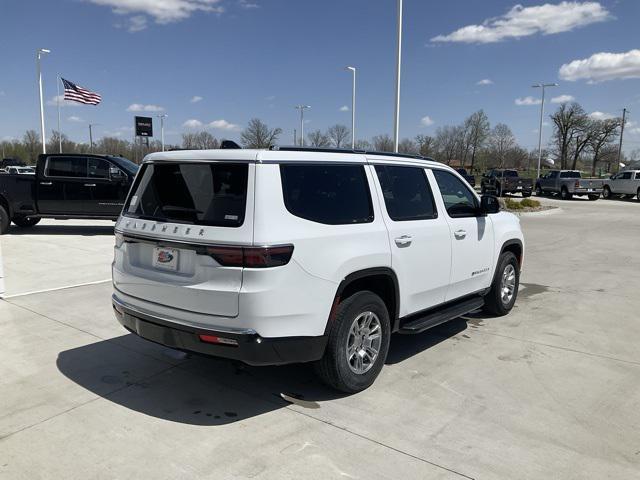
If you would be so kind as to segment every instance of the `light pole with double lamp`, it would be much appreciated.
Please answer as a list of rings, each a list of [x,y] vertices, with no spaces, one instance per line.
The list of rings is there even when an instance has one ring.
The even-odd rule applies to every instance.
[[[550,87],[555,87],[559,85],[556,83],[542,83],[538,84],[532,85],[533,88],[542,88],[541,108],[540,112],[539,135],[539,143],[538,147],[539,153],[538,152],[537,175],[536,179],[540,177],[541,162],[542,152],[542,138],[543,118],[544,114],[545,92],[545,88]]]

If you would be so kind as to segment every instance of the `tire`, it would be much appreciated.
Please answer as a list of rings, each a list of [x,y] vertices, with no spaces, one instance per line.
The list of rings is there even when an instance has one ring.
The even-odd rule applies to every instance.
[[[516,256],[511,252],[504,252],[499,257],[495,275],[489,292],[485,297],[485,304],[483,308],[485,312],[495,316],[503,316],[509,313],[514,306],[518,293],[520,269]],[[505,291],[503,296],[503,288],[509,288],[509,292]]]
[[[329,331],[328,340],[324,355],[315,365],[316,373],[323,382],[334,389],[347,393],[356,393],[366,389],[373,383],[383,367],[388,351],[391,331],[389,315],[386,306],[380,297],[369,291],[361,291],[349,297],[338,305],[336,314]],[[372,363],[363,362],[366,358],[356,354],[357,345],[364,339],[353,335],[358,324],[364,326],[368,320],[372,324],[377,321],[380,336],[369,343],[370,347],[378,346],[378,352]],[[352,356],[348,358],[348,351],[351,347],[355,350]],[[370,331],[365,328],[361,331],[366,335],[371,335]]]
[[[610,188],[610,187],[605,185],[603,189],[602,195],[604,199],[610,199],[612,198],[612,194]]]
[[[639,187],[636,193],[637,194],[636,197],[637,201],[640,202],[640,189]]]
[[[566,187],[562,187],[560,194],[562,200],[571,200],[573,196],[568,190]]]
[[[10,224],[10,220],[9,215],[6,209],[1,205],[0,206],[0,235],[7,233]]]
[[[588,199],[591,201],[595,201],[599,199],[600,197],[600,195],[588,195]]]
[[[538,185],[540,184],[536,185],[535,190],[536,196],[543,196],[543,191],[540,185]]]
[[[39,223],[41,219],[36,217],[14,217],[12,220],[15,225],[22,228],[29,228],[34,226]]]

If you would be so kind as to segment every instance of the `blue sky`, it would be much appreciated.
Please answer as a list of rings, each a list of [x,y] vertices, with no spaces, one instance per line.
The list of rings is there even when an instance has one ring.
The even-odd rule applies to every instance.
[[[49,1],[3,0],[0,10],[2,20],[0,92],[0,139],[20,137],[27,128],[39,129],[34,53],[40,46],[53,51],[43,59],[45,98],[50,104],[56,93],[56,74],[103,94],[101,106],[65,106],[62,110],[62,131],[75,140],[88,141],[88,122],[100,124],[95,128],[96,136],[115,135],[131,140],[134,109],[147,109],[148,115],[167,114],[167,142],[179,143],[181,133],[201,124],[217,137],[234,138],[250,118],[257,117],[284,130],[280,143],[290,143],[299,119],[294,104],[309,104],[307,131],[340,123],[350,125],[351,113],[340,109],[351,102],[351,76],[343,67],[351,64],[358,68],[357,134],[360,138],[393,131],[396,0],[90,0],[61,0]],[[640,18],[640,1],[520,1],[486,0],[450,0],[446,1],[404,0],[404,31],[400,136],[412,137],[419,133],[433,134],[438,126],[458,123],[475,110],[484,108],[493,126],[500,121],[509,124],[524,148],[537,146],[538,105],[527,105],[541,93],[529,86],[537,81],[558,82],[560,86],[549,91],[549,97],[572,96],[595,116],[618,115],[624,106],[631,111],[625,150],[640,148],[640,105],[640,59],[638,25]],[[56,107],[48,104],[45,112],[48,135],[56,126]]]

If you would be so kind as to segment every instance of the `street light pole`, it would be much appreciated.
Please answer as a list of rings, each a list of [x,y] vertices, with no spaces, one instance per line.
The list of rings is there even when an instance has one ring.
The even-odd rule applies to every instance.
[[[312,107],[308,106],[310,105],[305,105],[301,104],[294,107],[299,110],[300,110],[300,146],[303,147],[304,145],[304,110]]]
[[[539,133],[538,157],[537,170],[537,175],[536,179],[540,177],[541,162],[542,152],[542,140],[543,118],[544,114],[545,92],[545,87],[555,87],[559,85],[556,83],[549,83],[545,84],[543,83],[537,84],[531,86],[534,88],[541,88],[542,90],[541,108],[540,112]]]
[[[621,123],[621,129],[620,134],[619,147],[617,157],[617,165],[615,171],[618,172],[620,168],[620,164],[622,151],[623,141],[623,137],[626,120],[626,116],[627,110],[626,108],[623,108],[623,113]]]
[[[41,67],[41,59],[42,55],[50,53],[50,50],[41,48],[37,50],[36,61],[37,66],[38,86],[39,90],[40,112],[41,134],[42,146],[42,150],[43,154],[46,154],[46,149],[45,126],[44,119],[43,96],[42,78]]]
[[[400,105],[400,92],[401,70],[402,35],[403,0],[397,0],[397,52],[396,75],[395,98],[394,132],[394,152],[398,153],[399,137],[399,127]]]
[[[355,119],[356,97],[356,68],[351,66],[347,66],[346,69],[351,71],[353,75],[352,96],[352,127],[351,131],[352,135],[352,149],[355,149],[355,144],[356,140],[355,133]]]
[[[157,116],[160,120],[161,124],[161,138],[162,152],[166,151],[165,150],[164,130],[164,119],[169,115],[165,114],[157,115]]]
[[[89,128],[90,146],[90,152],[93,152],[93,138],[92,129],[95,125],[96,126],[100,124],[93,124],[89,123]]]

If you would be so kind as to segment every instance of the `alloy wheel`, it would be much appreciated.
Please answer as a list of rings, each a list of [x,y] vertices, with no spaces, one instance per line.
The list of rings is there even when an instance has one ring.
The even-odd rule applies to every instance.
[[[370,370],[374,365],[379,354],[382,342],[382,330],[380,320],[376,314],[370,311],[366,311],[358,315],[354,320],[350,328],[346,344],[346,356],[349,367],[355,374],[363,374]]]

